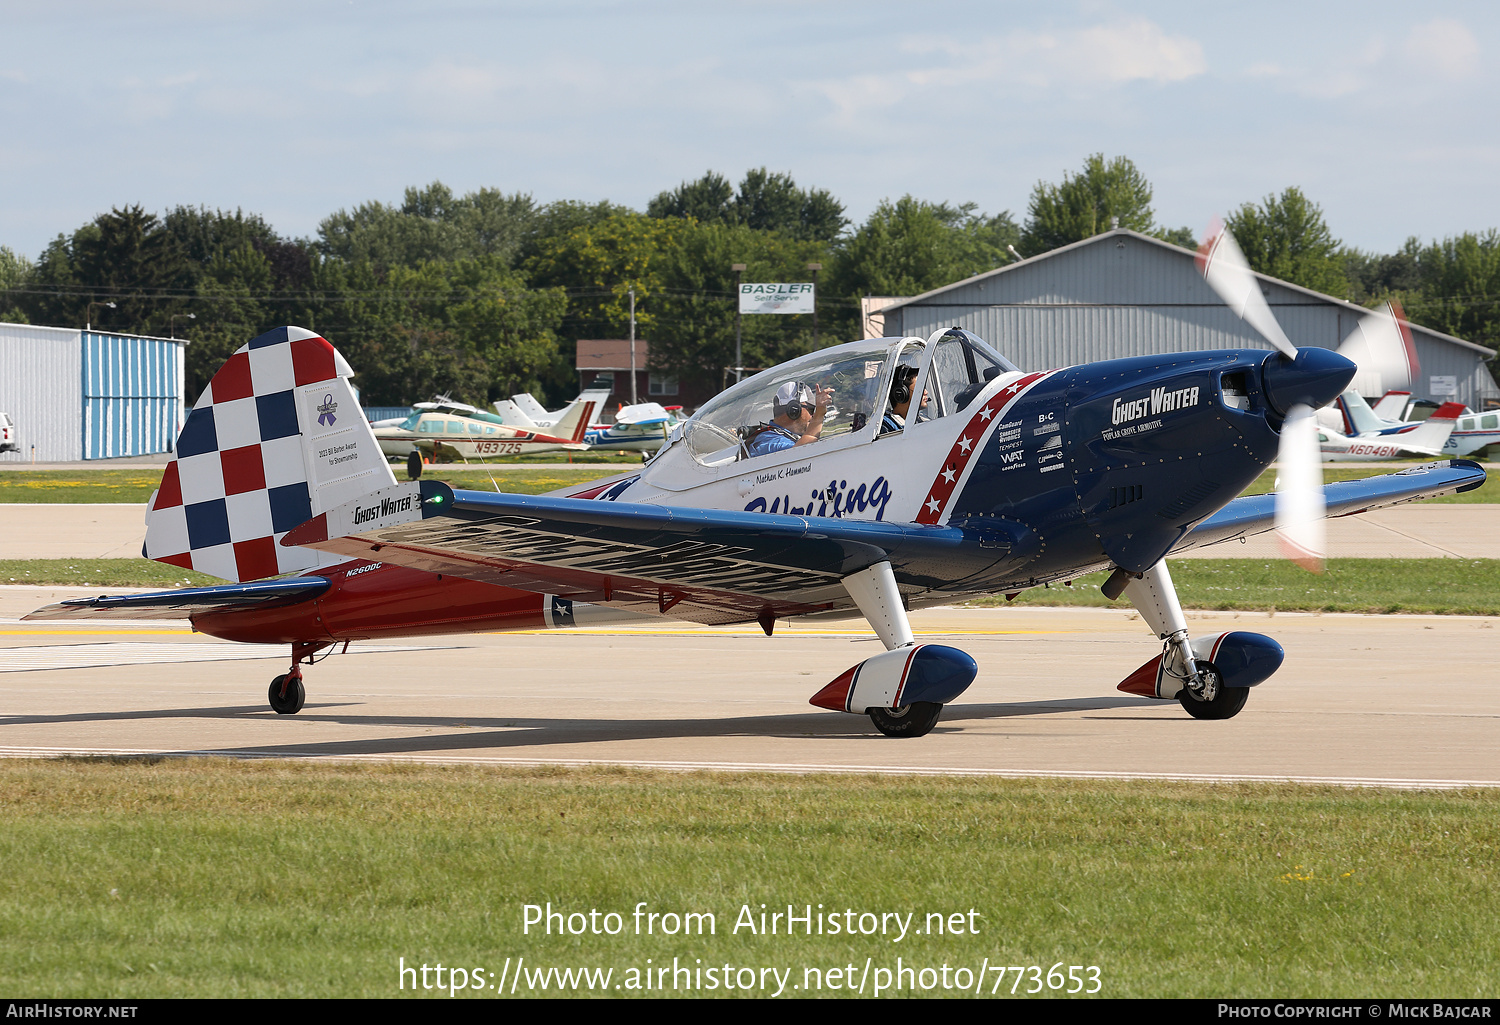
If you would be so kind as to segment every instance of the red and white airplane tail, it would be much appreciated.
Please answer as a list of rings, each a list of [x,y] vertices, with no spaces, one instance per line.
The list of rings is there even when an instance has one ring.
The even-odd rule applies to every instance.
[[[290,327],[272,330],[239,348],[209,382],[185,423],[161,484],[148,503],[145,557],[239,583],[344,561],[343,557],[278,544],[284,534],[317,514],[397,482],[349,384],[353,371],[328,341],[305,329]]]
[[[1458,417],[1467,410],[1462,403],[1448,402],[1439,407],[1428,419],[1412,430],[1388,436],[1404,447],[1434,455],[1441,452],[1456,424]]]
[[[585,392],[566,409],[561,417],[547,432],[556,437],[565,438],[574,443],[583,443],[596,411],[601,408],[606,393],[593,393]]]

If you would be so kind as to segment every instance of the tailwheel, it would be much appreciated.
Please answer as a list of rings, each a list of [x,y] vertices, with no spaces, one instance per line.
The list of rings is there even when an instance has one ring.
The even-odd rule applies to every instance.
[[[1204,660],[1196,660],[1201,686],[1196,689],[1184,685],[1178,696],[1180,704],[1194,718],[1205,720],[1222,720],[1231,718],[1240,712],[1247,700],[1249,688],[1241,687],[1231,688],[1223,685],[1222,675],[1212,663]]]
[[[931,702],[913,702],[908,705],[893,709],[877,708],[868,709],[871,720],[879,731],[889,737],[918,737],[926,735],[936,725],[943,708],[942,704]]]
[[[305,699],[305,690],[300,673],[295,675],[289,673],[278,676],[271,683],[268,695],[271,708],[280,715],[290,715],[298,713],[302,709]]]

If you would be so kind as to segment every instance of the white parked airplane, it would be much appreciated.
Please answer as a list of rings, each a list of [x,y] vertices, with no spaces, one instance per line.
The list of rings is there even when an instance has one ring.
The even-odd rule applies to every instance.
[[[1352,391],[1346,391],[1333,406],[1318,412],[1319,441],[1323,461],[1366,461],[1436,455],[1443,451],[1465,407],[1458,403],[1446,403],[1425,421],[1386,426],[1378,420],[1364,399]],[[1343,427],[1346,416],[1356,433],[1346,433],[1330,423],[1336,422]]]
[[[1466,456],[1482,452],[1486,447],[1500,443],[1500,413],[1494,412],[1477,413],[1467,409],[1460,417],[1443,450],[1444,454]],[[1372,407],[1375,415],[1389,424],[1400,424],[1409,414],[1411,393],[1406,391],[1389,391]]]

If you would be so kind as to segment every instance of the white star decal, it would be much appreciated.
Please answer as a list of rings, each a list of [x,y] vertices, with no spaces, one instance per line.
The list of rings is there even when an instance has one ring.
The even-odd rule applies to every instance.
[[[951,469],[947,469],[943,471],[942,476],[946,482],[953,483],[956,477],[955,472]]]
[[[993,414],[993,409],[986,407],[979,413],[981,420],[988,421]]]
[[[963,452],[967,453],[972,445],[972,440],[965,437],[960,439],[959,446]]]
[[[940,502],[935,498],[929,500],[926,504],[930,512],[936,513],[940,507]]]

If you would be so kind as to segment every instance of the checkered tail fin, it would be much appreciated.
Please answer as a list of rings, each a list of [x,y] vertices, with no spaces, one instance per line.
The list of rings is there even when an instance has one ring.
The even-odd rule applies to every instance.
[[[145,557],[237,582],[302,571],[341,561],[344,557],[278,544],[286,532],[323,511],[396,482],[349,383],[354,372],[328,341],[305,329],[287,326],[261,335],[237,350],[213,377],[187,419],[177,441],[176,452],[148,506]]]

